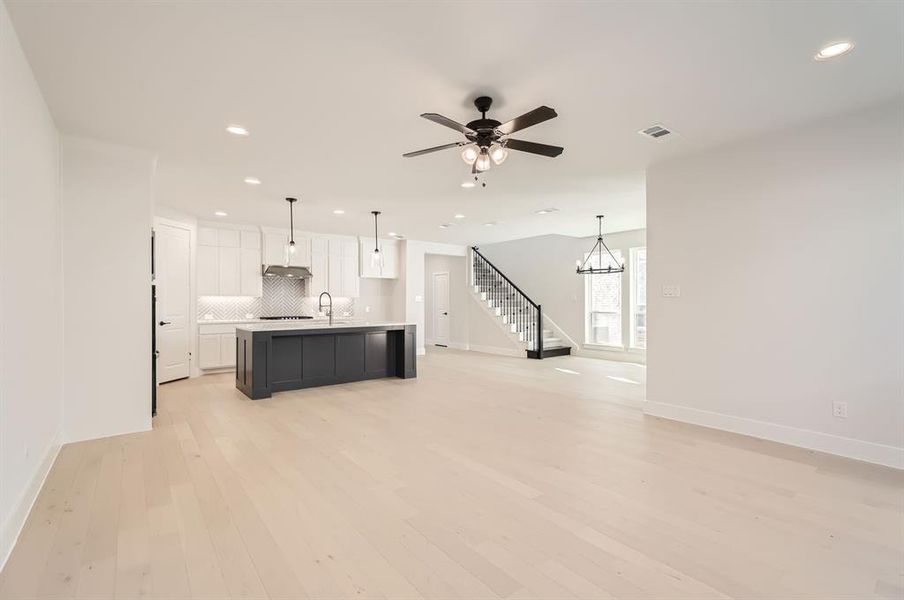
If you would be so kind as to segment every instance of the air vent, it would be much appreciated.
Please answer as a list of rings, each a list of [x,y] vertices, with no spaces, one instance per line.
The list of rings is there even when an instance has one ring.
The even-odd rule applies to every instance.
[[[654,125],[650,127],[639,131],[638,133],[645,136],[652,138],[659,138],[668,135],[672,133],[672,131],[660,125]]]

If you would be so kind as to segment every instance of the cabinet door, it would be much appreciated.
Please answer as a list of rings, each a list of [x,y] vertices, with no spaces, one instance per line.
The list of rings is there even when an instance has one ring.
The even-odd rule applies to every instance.
[[[218,336],[219,340],[219,348],[220,366],[227,367],[234,367],[236,364],[236,336],[234,332],[229,334],[221,334]]]
[[[199,336],[199,368],[204,369],[216,368],[221,366],[221,362],[220,335],[216,334],[203,334]]]
[[[214,246],[201,246],[199,245],[197,249],[197,294],[200,296],[219,295],[219,259],[218,248]]]
[[[219,289],[219,295],[228,296],[234,296],[241,295],[240,274],[240,249],[231,247],[222,247],[218,249],[219,265],[218,273]]]
[[[288,239],[285,234],[277,233],[266,233],[264,237],[264,249],[263,264],[270,265],[283,265],[287,264],[287,245]]]
[[[259,250],[261,247],[261,234],[256,231],[243,230],[241,232],[241,247],[247,249],[255,249]]]
[[[306,282],[306,294],[310,297],[317,297],[324,291],[329,291],[328,288],[328,240],[325,238],[313,238],[311,241],[311,264],[310,269],[312,273],[312,278]]]
[[[359,245],[357,240],[340,240],[341,261],[340,270],[340,296],[349,297],[353,298],[358,296],[359,290]]]
[[[351,257],[341,256],[339,296],[343,297],[354,298],[358,297],[359,293],[358,263],[357,256]]]
[[[398,245],[393,243],[384,243],[382,250],[383,256],[382,276],[385,278],[398,278],[399,274],[399,258]]]
[[[258,249],[242,248],[240,262],[240,293],[244,296],[262,297],[262,291],[261,255]]]
[[[293,253],[289,253],[289,265],[297,267],[311,267],[311,240],[308,236],[295,235],[295,245],[296,251]]]
[[[218,246],[218,231],[216,228],[206,227],[198,227],[198,246]]]
[[[342,272],[342,249],[341,240],[337,239],[328,239],[328,253],[327,270],[328,274],[327,281],[327,288],[332,296],[342,296],[341,292]]]
[[[218,247],[224,247],[237,248],[241,246],[241,232],[237,230],[227,229],[218,229]]]

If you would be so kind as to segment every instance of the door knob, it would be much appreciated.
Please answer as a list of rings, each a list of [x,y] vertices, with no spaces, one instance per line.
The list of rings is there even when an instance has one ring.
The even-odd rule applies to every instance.
[[[171,324],[171,322],[165,321],[160,321],[159,324],[161,326],[168,325],[166,324]]]

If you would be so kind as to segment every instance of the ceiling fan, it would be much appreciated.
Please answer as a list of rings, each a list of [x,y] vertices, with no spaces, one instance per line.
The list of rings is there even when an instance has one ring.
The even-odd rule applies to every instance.
[[[464,125],[436,113],[424,113],[419,116],[460,132],[465,136],[465,140],[403,154],[403,157],[414,157],[450,148],[464,147],[461,154],[463,160],[471,166],[473,175],[490,169],[493,163],[499,165],[508,157],[508,149],[551,157],[559,156],[565,148],[515,139],[508,137],[512,133],[557,117],[556,111],[550,107],[542,106],[504,123],[485,117],[492,103],[492,97],[480,96],[473,103],[483,116]]]

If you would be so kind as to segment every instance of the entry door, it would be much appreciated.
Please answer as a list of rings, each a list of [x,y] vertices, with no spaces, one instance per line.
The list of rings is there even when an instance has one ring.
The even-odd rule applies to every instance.
[[[188,377],[190,372],[190,230],[183,228],[159,223],[155,229],[155,245],[157,298],[156,317],[158,361],[157,367],[158,383],[162,383]]]
[[[437,345],[447,346],[449,342],[449,272],[433,273],[433,310],[434,338]]]

